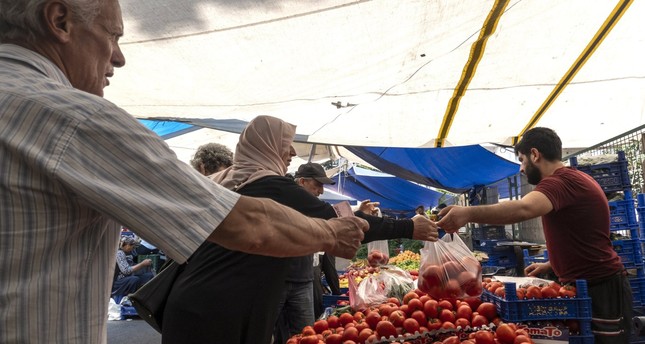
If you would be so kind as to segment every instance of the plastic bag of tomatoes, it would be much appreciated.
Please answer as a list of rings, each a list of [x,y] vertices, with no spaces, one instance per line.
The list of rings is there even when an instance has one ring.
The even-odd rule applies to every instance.
[[[455,234],[447,234],[436,242],[427,242],[421,252],[421,260],[417,282],[419,289],[436,299],[457,299],[480,296],[482,292],[482,270],[481,265],[459,236]]]

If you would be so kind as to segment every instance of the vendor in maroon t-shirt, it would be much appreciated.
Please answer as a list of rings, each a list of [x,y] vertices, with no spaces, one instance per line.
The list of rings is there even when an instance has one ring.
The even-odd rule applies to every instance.
[[[538,127],[527,131],[514,149],[520,163],[520,171],[525,174],[529,183],[536,186],[535,190],[528,193],[521,199],[490,205],[464,207],[450,206],[439,212],[443,219],[436,224],[450,234],[468,223],[505,224],[516,223],[541,216],[550,261],[545,263],[535,263],[524,269],[527,276],[536,276],[552,271],[562,283],[570,283],[579,279],[587,280],[589,295],[592,300],[592,330],[596,343],[628,343],[631,331],[632,311],[632,297],[631,288],[619,256],[614,250],[610,238],[610,223],[608,201],[599,184],[587,174],[565,166],[562,162],[562,142],[552,129]]]

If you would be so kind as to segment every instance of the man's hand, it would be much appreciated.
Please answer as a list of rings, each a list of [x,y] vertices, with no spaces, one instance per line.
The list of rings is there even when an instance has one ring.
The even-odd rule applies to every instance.
[[[550,264],[551,263],[534,263],[525,268],[524,271],[525,275],[531,277],[537,277],[542,276],[552,271]]]
[[[438,215],[440,219],[436,224],[439,228],[443,229],[447,233],[454,233],[460,228],[464,226],[468,223],[468,216],[466,207],[461,206],[457,206],[451,205],[441,210]]]
[[[349,259],[354,257],[364,237],[364,232],[368,230],[369,226],[368,222],[358,217],[351,217],[335,218],[328,220],[329,225],[331,225],[336,235],[336,244],[332,250],[326,251],[332,255]]]
[[[380,205],[380,202],[372,202],[371,203],[369,199],[365,200],[361,202],[358,210],[368,215],[378,216],[378,209],[377,207]]]
[[[414,223],[413,239],[417,240],[432,241],[437,241],[438,237],[438,232],[437,223],[433,222],[426,217],[422,215],[416,214],[412,219]]]

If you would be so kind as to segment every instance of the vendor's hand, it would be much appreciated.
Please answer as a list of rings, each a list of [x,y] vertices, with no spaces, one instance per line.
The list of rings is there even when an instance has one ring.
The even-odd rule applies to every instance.
[[[443,229],[447,233],[454,233],[460,228],[464,226],[469,222],[467,215],[467,208],[462,206],[457,206],[451,205],[444,208],[439,212],[438,217],[442,220],[439,220],[436,224],[439,228]]]
[[[327,222],[332,226],[336,236],[336,244],[332,250],[326,251],[331,255],[349,259],[354,257],[364,238],[364,232],[369,229],[369,225],[367,221],[358,217],[350,216],[351,217],[333,218]]]
[[[152,260],[150,259],[146,259],[142,261],[142,262],[144,266],[148,266],[152,265]]]
[[[378,213],[378,208],[377,208],[380,204],[380,202],[371,202],[368,198],[367,200],[363,200],[360,204],[358,210],[366,214],[376,216]]]
[[[525,268],[524,271],[525,275],[531,277],[538,277],[547,274],[552,271],[551,268],[550,263],[532,263],[532,264]]]
[[[417,240],[432,241],[438,241],[438,232],[437,223],[433,222],[426,217],[422,215],[417,214],[411,219],[414,223],[413,239]]]

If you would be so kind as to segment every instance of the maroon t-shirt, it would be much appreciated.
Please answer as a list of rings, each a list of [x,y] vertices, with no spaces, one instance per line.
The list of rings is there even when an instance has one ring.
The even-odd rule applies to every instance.
[[[555,273],[563,283],[579,279],[594,280],[612,275],[623,269],[620,258],[614,250],[610,238],[610,222],[608,202],[606,196],[599,185],[591,176],[571,168],[566,167],[556,170],[552,176],[544,178],[537,185],[535,190],[545,195],[552,202],[553,210],[542,217],[542,222],[551,265]]]

